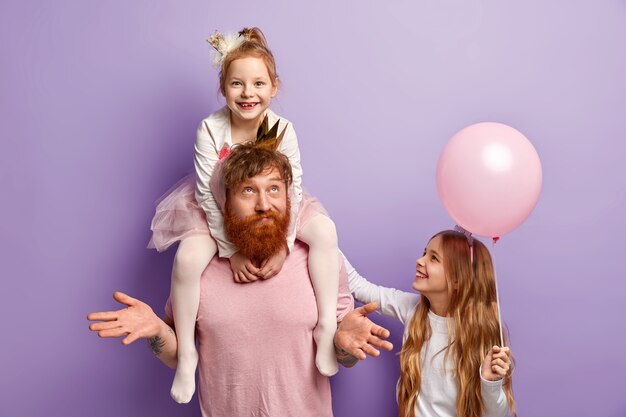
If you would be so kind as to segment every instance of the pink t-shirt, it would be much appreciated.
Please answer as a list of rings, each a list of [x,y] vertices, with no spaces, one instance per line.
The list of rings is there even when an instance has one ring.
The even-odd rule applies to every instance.
[[[318,373],[315,364],[315,347],[313,332],[318,316],[314,293],[308,273],[308,247],[297,241],[279,274],[270,279],[244,284],[235,283],[232,277],[229,261],[215,257],[203,273],[201,280],[201,296],[196,328],[200,355],[198,391],[203,417],[243,416],[248,417],[280,416],[317,417],[332,416],[331,397],[329,379]],[[337,313],[338,322],[353,308],[353,300],[348,289],[345,269],[342,264]],[[169,302],[165,309],[171,318]]]

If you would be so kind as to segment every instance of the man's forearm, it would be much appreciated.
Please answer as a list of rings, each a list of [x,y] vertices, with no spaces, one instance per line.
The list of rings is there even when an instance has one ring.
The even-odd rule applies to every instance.
[[[154,355],[161,360],[164,364],[173,369],[175,369],[177,365],[177,341],[175,332],[168,324],[161,320],[160,329],[159,333],[156,335],[147,339],[150,348]]]

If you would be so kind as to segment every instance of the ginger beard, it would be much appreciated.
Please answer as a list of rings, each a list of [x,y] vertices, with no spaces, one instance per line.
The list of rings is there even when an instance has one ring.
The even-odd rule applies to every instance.
[[[288,197],[284,215],[272,209],[241,218],[231,212],[227,201],[224,223],[225,230],[230,240],[239,250],[239,252],[248,258],[258,267],[267,259],[279,252],[278,251],[286,246],[286,239],[290,221],[290,201]]]

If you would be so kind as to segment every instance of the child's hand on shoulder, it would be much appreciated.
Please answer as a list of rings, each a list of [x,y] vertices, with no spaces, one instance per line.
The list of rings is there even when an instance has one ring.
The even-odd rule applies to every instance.
[[[239,252],[237,252],[229,258],[234,281],[240,283],[247,283],[255,281],[261,278],[258,276],[259,270],[251,261],[251,260]]]
[[[502,379],[508,374],[511,367],[510,350],[507,346],[502,348],[494,345],[489,351],[483,362],[481,369],[481,375],[483,379],[490,381],[496,381]]]

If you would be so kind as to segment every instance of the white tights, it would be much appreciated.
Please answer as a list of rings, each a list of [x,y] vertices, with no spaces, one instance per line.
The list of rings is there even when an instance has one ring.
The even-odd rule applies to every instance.
[[[181,241],[177,250],[172,271],[171,293],[170,297],[172,305],[178,348],[178,361],[175,375],[170,394],[177,403],[189,403],[195,391],[195,372],[198,361],[198,355],[195,344],[195,328],[200,296],[200,276],[217,251],[216,243],[209,235],[203,236],[190,236]]]
[[[336,315],[339,279],[339,254],[337,237],[335,225],[329,217],[321,214],[317,214],[307,221],[297,237],[309,246],[308,266],[312,283],[316,296],[319,317],[317,325],[314,331],[314,337],[317,346],[316,365],[320,373],[326,376],[331,376],[337,373],[338,367],[334,347],[334,336],[337,328]]]

